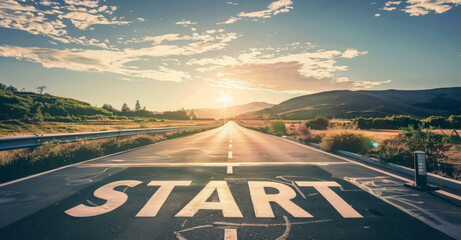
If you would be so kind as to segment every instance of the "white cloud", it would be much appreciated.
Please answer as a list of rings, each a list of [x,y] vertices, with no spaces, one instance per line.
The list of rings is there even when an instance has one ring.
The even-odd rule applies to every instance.
[[[182,25],[183,27],[187,27],[189,25],[194,25],[198,23],[196,22],[192,22],[189,20],[182,19],[184,20],[174,23],[177,25]]]
[[[228,5],[234,5],[235,6],[240,4],[238,3],[229,1],[225,3]]]
[[[382,16],[380,15],[382,14],[377,13],[373,16],[378,17]]]
[[[25,31],[34,35],[43,35],[49,37],[54,40],[64,43],[75,43],[90,46],[96,46],[105,48],[109,48],[108,44],[103,44],[94,39],[89,39],[83,40],[78,37],[69,36],[66,28],[70,27],[65,24],[65,20],[69,20],[76,28],[84,30],[93,25],[115,25],[128,24],[128,22],[115,17],[109,16],[116,10],[116,6],[109,6],[100,4],[97,0],[85,0],[81,1],[71,0],[65,0],[64,3],[54,2],[47,0],[43,0],[39,2],[40,8],[36,8],[37,5],[32,2],[19,1],[13,0],[4,0],[0,2],[0,27],[20,30]],[[100,6],[98,9],[98,3]]]
[[[202,73],[202,77],[209,80],[211,84],[217,86],[241,89],[263,89],[273,91],[295,92],[304,91],[322,91],[336,89],[361,89],[368,88],[387,83],[386,81],[370,82],[372,81],[352,81],[344,77],[336,77],[336,73],[348,70],[347,66],[338,64],[337,58],[353,58],[366,54],[368,51],[359,51],[355,49],[348,49],[344,51],[332,50],[321,50],[313,52],[306,52],[305,49],[300,53],[277,54],[278,48],[267,47],[269,48],[254,49],[241,53],[237,57],[225,56],[212,58],[190,59],[185,65],[196,65],[202,67],[195,69]],[[300,44],[289,44],[290,48],[286,47],[286,51],[292,51]],[[304,47],[308,50],[308,46]]]
[[[387,2],[386,2],[383,8],[383,10],[388,11],[392,11],[396,9],[397,7],[395,6],[400,5],[401,1],[389,1]]]
[[[407,13],[411,16],[417,16],[426,15],[433,12],[440,14],[446,12],[454,7],[461,5],[461,0],[408,0],[404,3],[407,5],[403,8],[398,9],[403,11]],[[396,6],[400,5],[401,1],[387,1],[382,9],[388,11],[393,11],[399,8]]]
[[[139,17],[136,19],[141,22],[147,21],[143,18]]]
[[[11,46],[0,46],[0,56],[24,60],[41,64],[44,68],[62,68],[76,71],[93,72],[106,72],[118,74],[132,78],[141,78],[158,80],[163,81],[173,81],[180,82],[190,78],[189,74],[185,72],[169,69],[164,67],[160,67],[155,70],[138,67],[131,65],[137,61],[146,60],[171,56],[188,56],[215,50],[220,50],[225,48],[229,42],[237,38],[235,33],[226,33],[221,29],[215,30],[208,30],[207,33],[194,33],[190,35],[169,34],[144,38],[140,41],[153,41],[153,46],[135,49],[131,48],[120,50],[113,49],[109,50],[71,49],[60,50],[47,48]],[[162,42],[183,41],[180,45],[166,45]],[[93,40],[81,36],[78,40],[86,42]],[[106,39],[97,44],[105,44],[110,41]],[[179,64],[176,59],[172,61]]]
[[[359,51],[355,49],[347,49],[342,55],[341,57],[346,58],[353,58],[358,56],[367,54],[369,52],[365,51]]]
[[[255,20],[258,18],[269,18],[280,13],[284,13],[289,12],[292,8],[293,10],[293,2],[290,0],[279,0],[269,4],[265,10],[256,11],[250,12],[243,12],[243,11],[237,14],[237,17],[231,17],[226,20],[227,21],[217,23],[218,25],[223,24],[231,24],[243,18],[255,18]]]

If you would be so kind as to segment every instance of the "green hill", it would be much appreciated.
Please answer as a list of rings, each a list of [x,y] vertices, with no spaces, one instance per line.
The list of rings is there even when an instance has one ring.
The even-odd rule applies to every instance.
[[[0,90],[0,120],[23,119],[30,119],[48,117],[82,116],[107,115],[113,114],[104,109],[95,107],[87,103],[73,99],[54,96],[47,94],[39,94],[28,92],[23,92],[1,89]]]
[[[302,96],[290,99],[272,107],[240,115],[236,118],[243,119],[260,119],[265,117],[291,119],[308,119],[320,116],[342,118],[352,118],[361,116],[366,117],[383,117],[391,115],[408,115],[419,118],[423,118],[433,115],[447,116],[461,114],[461,87],[454,87],[452,88],[443,88],[424,90],[389,90],[373,91],[369,90],[355,91],[344,90],[324,92]]]

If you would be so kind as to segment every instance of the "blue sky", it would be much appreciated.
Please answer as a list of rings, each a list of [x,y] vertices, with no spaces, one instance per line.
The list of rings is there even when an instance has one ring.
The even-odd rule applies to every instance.
[[[83,100],[99,106],[107,102],[119,108],[125,101],[131,105],[138,99],[149,109],[159,111],[183,108],[218,107],[222,105],[218,99],[224,94],[229,94],[233,100],[231,104],[241,104],[253,101],[276,103],[297,96],[316,92],[340,89],[418,89],[460,86],[461,34],[459,26],[461,19],[461,0],[414,0],[392,1],[328,0],[190,1],[118,0],[114,1],[76,0],[51,1],[47,0],[0,0],[0,60],[1,82],[31,91],[39,85],[46,85],[49,93]]]

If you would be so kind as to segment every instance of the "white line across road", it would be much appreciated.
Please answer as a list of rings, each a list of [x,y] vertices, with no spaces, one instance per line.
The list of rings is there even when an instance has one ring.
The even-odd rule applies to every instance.
[[[104,163],[82,164],[77,167],[187,167],[191,166],[210,167],[225,167],[230,166],[234,167],[239,166],[307,166],[311,165],[318,166],[341,165],[349,165],[352,163],[346,162],[234,162],[208,163],[210,162],[202,163],[192,163],[189,162],[185,163]]]

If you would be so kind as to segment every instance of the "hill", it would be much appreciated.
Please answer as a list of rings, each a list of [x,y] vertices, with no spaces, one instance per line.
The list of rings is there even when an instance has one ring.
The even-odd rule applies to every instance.
[[[274,106],[274,104],[270,104],[265,102],[251,102],[251,103],[240,105],[231,106],[227,107],[227,117],[230,118],[244,113],[256,111]],[[211,118],[218,119],[225,118],[226,113],[224,108],[206,108],[202,109],[189,109],[185,111],[189,114],[193,110],[197,118]]]
[[[342,118],[352,118],[361,116],[366,117],[383,117],[391,115],[408,115],[419,118],[427,117],[433,115],[437,115],[444,116],[461,114],[461,87],[454,87],[452,88],[443,88],[423,90],[362,90],[358,91],[342,90],[324,92],[302,96],[290,99],[274,106],[270,108],[239,115],[237,118],[242,119],[259,119],[268,117],[273,118],[280,117],[286,119],[308,119],[320,116]]]
[[[3,120],[33,118],[54,117],[61,116],[83,116],[106,115],[111,115],[111,113],[104,109],[92,106],[88,103],[69,98],[59,97],[47,94],[38,94],[30,92],[22,92],[3,89],[0,89],[0,120]]]

